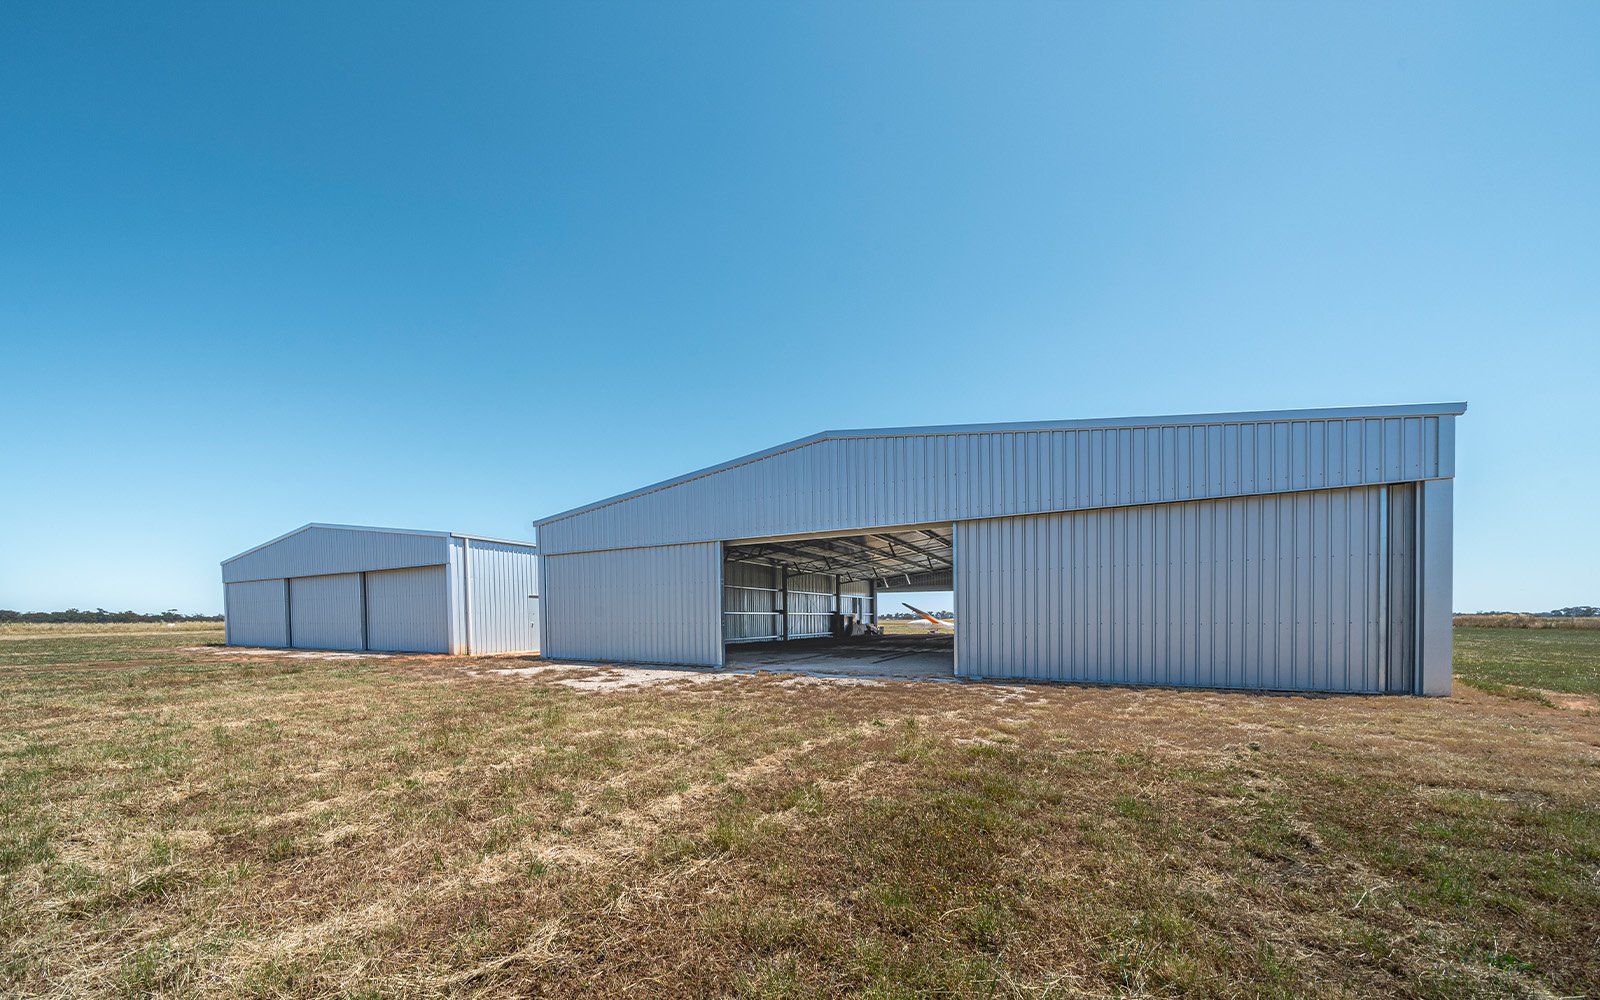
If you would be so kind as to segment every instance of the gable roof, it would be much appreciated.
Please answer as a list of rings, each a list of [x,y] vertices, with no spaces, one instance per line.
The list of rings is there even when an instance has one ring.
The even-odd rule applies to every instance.
[[[222,560],[223,566],[312,529],[389,534],[446,538],[460,538],[537,549],[536,543],[452,532],[354,525],[318,522],[311,522]]]
[[[893,438],[1093,430],[1187,426],[1198,427],[1229,424],[1426,416],[1459,416],[1467,410],[1466,401],[1453,402],[1226,412],[1176,415],[998,423],[827,430],[711,466],[537,519],[532,523],[538,528],[823,442],[876,438]]]

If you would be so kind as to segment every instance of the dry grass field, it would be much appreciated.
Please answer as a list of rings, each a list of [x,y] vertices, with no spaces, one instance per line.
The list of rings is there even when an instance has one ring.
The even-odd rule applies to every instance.
[[[218,648],[218,628],[10,629],[0,635],[0,988],[3,996],[340,997],[913,997],[1565,997],[1600,994],[1600,712],[1576,665],[1562,697],[1527,690],[1541,674],[1466,636],[1472,678],[1452,699],[1286,697],[1158,690],[914,683],[850,684],[784,677],[671,674],[664,683],[572,686],[585,670],[505,675],[517,660],[246,657]],[[1600,632],[1560,633],[1562,657],[1600,663]],[[1511,642],[1547,634],[1499,630]]]
[[[899,619],[882,621],[878,623],[887,635],[921,635],[950,634],[952,630],[934,626],[924,621],[918,620]]]

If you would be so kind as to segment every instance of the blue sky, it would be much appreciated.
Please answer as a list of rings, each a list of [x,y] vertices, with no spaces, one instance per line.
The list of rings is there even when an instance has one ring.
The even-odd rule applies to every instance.
[[[0,521],[0,607],[220,610],[219,559],[309,520],[442,528],[527,538],[532,518],[825,428],[1468,399],[1459,432],[1456,607],[1533,609],[1600,601],[1599,453],[1590,410],[1600,370],[1600,5],[1590,4],[209,4],[0,4]]]

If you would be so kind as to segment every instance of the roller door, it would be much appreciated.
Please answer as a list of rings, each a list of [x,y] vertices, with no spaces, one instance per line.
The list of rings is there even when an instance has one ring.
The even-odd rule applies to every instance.
[[[434,566],[366,573],[368,648],[374,650],[449,653],[448,604],[448,583],[445,566]]]
[[[295,648],[342,650],[360,650],[363,646],[363,615],[360,573],[293,578],[290,582],[290,637]]]

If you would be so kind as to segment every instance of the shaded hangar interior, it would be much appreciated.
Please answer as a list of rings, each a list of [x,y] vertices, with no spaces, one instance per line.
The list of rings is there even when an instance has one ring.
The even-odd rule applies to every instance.
[[[853,623],[876,624],[876,594],[889,592],[950,589],[953,572],[952,525],[850,535],[768,539],[744,543],[729,543],[725,548],[723,576],[724,637],[728,643],[823,637],[848,631]]]

